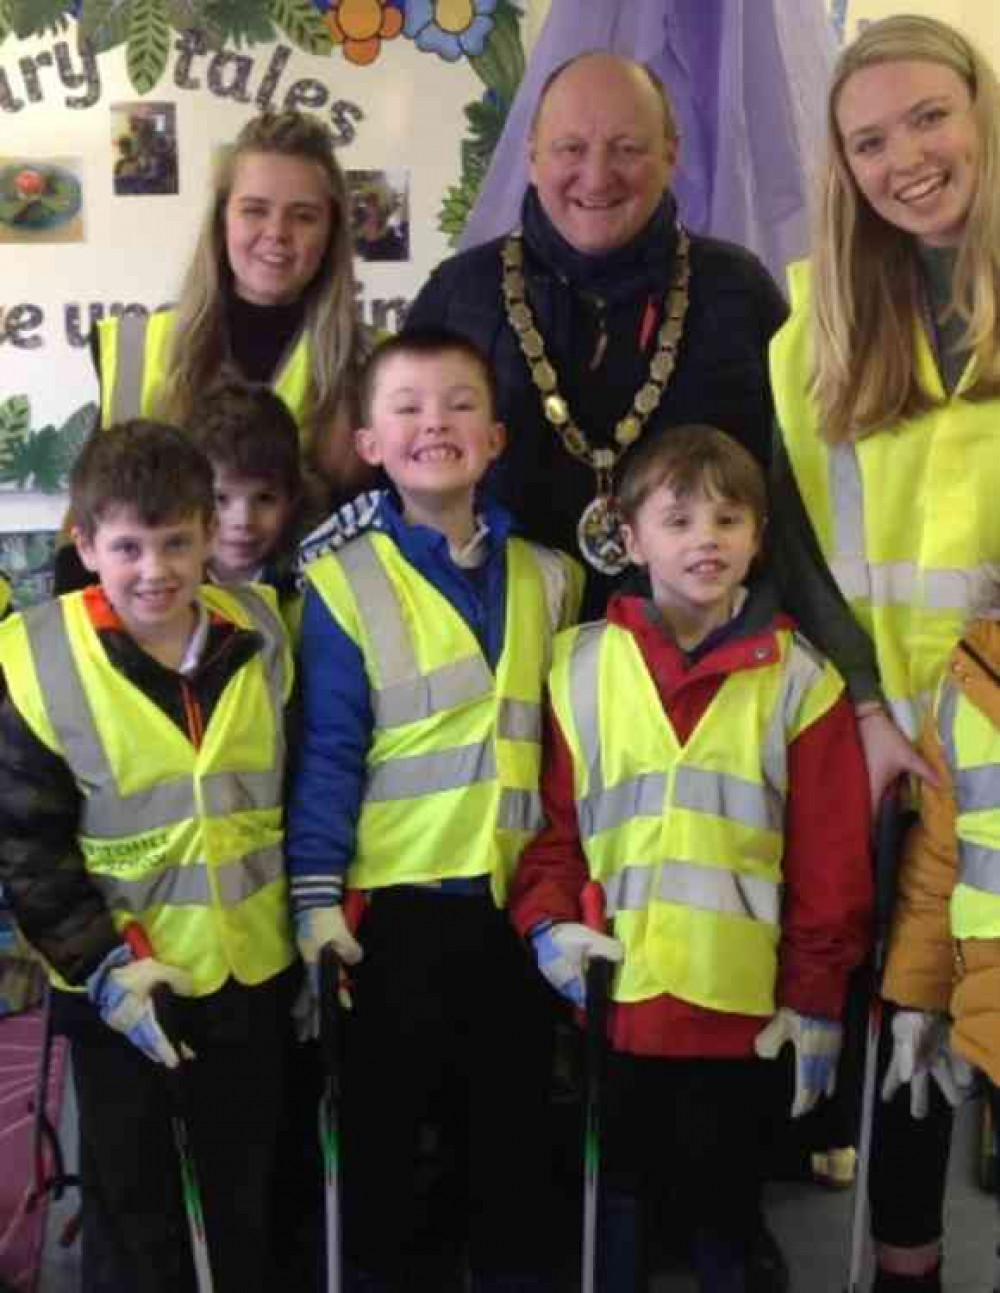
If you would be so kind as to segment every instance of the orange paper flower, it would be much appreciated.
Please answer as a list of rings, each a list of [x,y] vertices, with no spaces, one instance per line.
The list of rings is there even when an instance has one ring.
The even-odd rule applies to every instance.
[[[331,6],[326,19],[334,43],[342,45],[345,58],[356,65],[363,66],[373,63],[381,52],[382,41],[394,38],[400,34],[403,26],[403,13],[397,8],[389,5],[383,0],[340,0]]]

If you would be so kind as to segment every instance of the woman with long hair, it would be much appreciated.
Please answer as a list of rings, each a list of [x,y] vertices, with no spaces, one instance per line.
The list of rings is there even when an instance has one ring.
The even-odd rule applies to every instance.
[[[220,159],[195,250],[175,307],[144,319],[111,320],[100,325],[98,351],[104,424],[135,412],[150,412],[184,426],[196,401],[225,365],[237,369],[244,378],[270,383],[284,399],[300,427],[307,463],[335,503],[355,494],[368,477],[354,449],[359,370],[369,348],[368,336],[358,322],[348,193],[329,130],[313,116],[289,111],[253,117]]]
[[[784,567],[790,605],[806,633],[842,667],[854,699],[868,761],[874,803],[903,772],[935,779],[912,746],[946,661],[968,618],[1000,611],[1000,84],[981,54],[957,30],[929,17],[897,16],[872,24],[840,56],[829,95],[829,146],[812,260],[791,269],[793,315],[772,345],[772,379],[781,434],[773,500],[776,557]],[[942,1203],[951,1118],[948,1104],[933,1083],[930,1117],[913,1118],[909,1083],[878,1114],[871,1186],[879,1291],[940,1289]],[[898,1062],[907,1043],[896,1017],[887,1038]],[[836,588],[816,568],[817,546]]]

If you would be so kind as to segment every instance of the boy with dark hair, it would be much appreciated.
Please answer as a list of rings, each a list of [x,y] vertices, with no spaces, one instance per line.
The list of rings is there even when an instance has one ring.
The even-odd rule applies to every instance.
[[[512,537],[508,513],[475,497],[478,484],[505,444],[486,361],[465,340],[438,329],[395,337],[376,350],[368,370],[359,453],[392,482],[366,535],[308,565],[302,643],[304,734],[290,802],[288,852],[298,945],[308,966],[329,941],[352,970],[355,1000],[345,1071],[342,1122],[347,1244],[354,1290],[391,1293],[403,1287],[414,1238],[418,1133],[447,1090],[467,1144],[469,1259],[475,1293],[524,1293],[546,1287],[537,1273],[544,1149],[550,1011],[505,912],[507,886],[520,849],[538,826],[541,694],[553,633],[574,618],[582,580],[571,559]],[[368,907],[356,931],[349,930],[340,906],[346,885],[368,893]]]
[[[282,1046],[294,960],[282,855],[283,717],[293,674],[287,640],[269,591],[201,587],[214,513],[211,465],[185,434],[170,426],[138,419],[103,432],[85,445],[70,478],[74,542],[99,584],[17,614],[0,627],[0,875],[20,928],[50,967],[61,1029],[70,1039],[79,1112],[85,1220],[109,1247],[120,1286],[144,1293],[174,1293],[194,1287],[178,1170],[170,1130],[170,1100],[161,1067],[182,1065],[216,1291],[234,1293],[267,1288],[267,1201],[283,1082]],[[176,1030],[194,1056],[163,1032],[153,994],[164,984],[177,993]],[[133,922],[141,927],[153,953],[146,956],[124,933]],[[93,1278],[85,1232],[84,1285]]]
[[[212,386],[193,410],[189,432],[213,466],[216,518],[207,573],[213,582],[224,585],[242,582],[261,582],[275,588],[283,604],[295,597],[294,556],[302,519],[303,485],[299,437],[296,425],[284,402],[268,386],[249,383],[237,377],[226,377]]]
[[[745,449],[713,427],[676,427],[640,442],[625,461],[618,497],[629,557],[649,577],[646,587],[614,596],[605,619],[559,635],[549,682],[550,710],[542,793],[547,824],[523,854],[511,893],[512,920],[531,941],[542,973],[563,996],[582,1005],[586,962],[592,955],[615,962],[609,1029],[602,1289],[622,1293],[644,1287],[640,1199],[647,1182],[662,1193],[668,1178],[681,1183],[695,1223],[693,1256],[702,1293],[744,1293],[757,1217],[769,1079],[756,1055],[772,1056],[790,1039],[796,1050],[795,1117],[833,1088],[847,975],[865,953],[871,895],[866,772],[854,721],[839,678],[795,632],[763,581],[744,582],[763,539],[766,495],[761,471]],[[581,924],[581,893],[588,881],[601,884],[612,936]],[[836,786],[837,813],[829,812],[830,789]]]

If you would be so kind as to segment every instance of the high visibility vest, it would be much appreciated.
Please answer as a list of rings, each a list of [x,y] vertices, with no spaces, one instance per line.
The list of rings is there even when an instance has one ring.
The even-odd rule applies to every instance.
[[[153,415],[165,378],[175,317],[175,310],[159,310],[148,316],[131,314],[101,320],[98,325],[101,384],[101,424],[104,428],[132,418]],[[289,409],[298,426],[303,447],[307,441],[309,408],[310,344],[305,332],[301,332],[272,385]]]
[[[230,679],[211,716],[198,749],[164,712],[110,663],[79,592],[34,607],[0,626],[0,661],[13,703],[36,737],[69,765],[82,796],[78,841],[90,876],[103,895],[118,930],[134,919],[145,928],[157,958],[190,971],[198,997],[217,990],[230,976],[250,986],[267,980],[293,962],[293,950],[283,855],[282,802],[284,755],[283,709],[291,687],[291,656],[273,600],[249,588],[223,590],[205,585],[200,591],[204,604],[263,637],[263,650]]]
[[[764,1016],[772,1014],[781,926],[783,834],[790,742],[833,706],[844,687],[837,673],[794,634],[779,631],[773,644],[759,647],[759,664],[729,675],[685,744],[679,743],[633,635],[615,624],[589,624],[558,636],[549,688],[554,711],[572,755],[575,800],[580,839],[591,877],[602,885],[614,934],[625,946],[625,959],[617,972],[612,995],[619,1002],[640,1002],[665,993],[716,1011]]]
[[[543,823],[539,792],[542,686],[550,661],[552,639],[579,589],[579,568],[562,555],[513,538],[506,543],[507,600],[504,647],[494,676],[471,629],[446,598],[418,572],[386,535],[370,533],[308,565],[305,574],[338,623],[361,650],[370,682],[374,728],[349,883],[360,890],[489,874],[495,902],[503,906],[509,880],[522,848]]]
[[[0,575],[0,620],[4,617],[10,607],[11,601],[11,590],[10,585],[5,576]]]
[[[956,682],[946,675],[940,686],[935,704],[935,719],[944,754],[952,774],[957,814],[956,827],[959,863],[958,882],[950,899],[951,932],[959,939],[1000,939],[1000,733],[994,723],[973,703]]]
[[[821,438],[815,405],[807,390],[814,363],[808,265],[800,263],[790,270],[793,313],[771,345],[771,374],[777,414],[798,487],[825,558],[846,600],[873,640],[885,696],[899,725],[914,739],[930,706],[947,657],[969,618],[995,615],[1000,574],[1000,457],[997,453],[998,402],[970,403],[960,397],[974,376],[971,360],[954,395],[946,396],[924,329],[917,326],[914,338],[919,381],[939,405],[926,413],[853,443],[831,446]]]

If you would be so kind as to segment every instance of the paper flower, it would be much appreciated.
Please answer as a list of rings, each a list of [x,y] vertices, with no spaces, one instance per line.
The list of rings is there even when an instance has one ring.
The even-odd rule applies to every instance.
[[[416,43],[420,51],[434,53],[452,63],[463,57],[475,57],[482,54],[487,40],[493,28],[493,14],[498,0],[407,0],[405,35]]]
[[[404,26],[401,10],[385,0],[340,0],[331,5],[326,20],[334,43],[342,45],[345,58],[354,64],[362,66],[374,63],[381,51],[382,41],[397,37]]]

